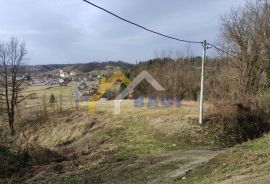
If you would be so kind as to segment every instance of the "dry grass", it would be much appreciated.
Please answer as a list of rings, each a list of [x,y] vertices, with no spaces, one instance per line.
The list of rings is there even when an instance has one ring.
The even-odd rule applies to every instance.
[[[49,99],[51,94],[54,94],[56,98],[56,102],[57,102],[55,106],[60,104],[60,95],[62,94],[63,107],[67,108],[74,107],[75,105],[74,99],[72,95],[72,85],[61,87],[58,85],[54,85],[52,86],[29,86],[24,90],[22,94],[26,96],[30,94],[35,94],[29,98],[25,101],[21,103],[21,106],[25,108],[33,108],[31,109],[41,108],[43,104],[42,101],[43,98],[45,98],[46,103],[49,103]],[[62,89],[62,93],[61,91]]]
[[[14,182],[41,183],[81,183],[85,182],[104,183],[108,183],[112,180],[119,183],[127,181],[135,181],[146,182],[147,178],[141,170],[164,159],[164,155],[169,154],[175,151],[201,147],[208,147],[215,148],[220,141],[208,135],[213,135],[209,129],[198,125],[198,103],[185,101],[180,108],[165,109],[163,108],[134,108],[132,100],[124,100],[121,104],[122,110],[120,115],[113,115],[113,101],[99,101],[97,104],[97,110],[95,114],[89,114],[87,109],[76,111],[69,109],[61,112],[49,110],[45,116],[41,115],[39,110],[28,113],[22,112],[17,127],[19,131],[17,135],[17,144],[27,149],[30,156],[31,160],[27,162],[28,166],[23,168],[12,177]],[[229,104],[227,108],[222,107],[222,111],[216,111],[212,105],[208,104],[206,106],[207,111],[216,115],[226,112],[226,116],[220,117],[237,117],[237,108],[232,109]],[[166,171],[175,169],[176,165],[168,165],[168,167],[151,171],[151,176],[155,177]]]
[[[30,168],[20,170],[20,172],[13,176],[14,180],[19,181],[35,182],[46,181],[58,181],[60,177],[62,183],[67,178],[67,183],[77,178],[79,183],[83,180],[90,180],[85,177],[87,172],[95,178],[98,174],[93,171],[110,167],[112,170],[105,179],[109,181],[112,173],[118,173],[119,181],[124,179],[120,175],[130,165],[130,172],[134,173],[128,177],[134,177],[139,170],[146,165],[133,163],[142,160],[146,163],[151,159],[159,160],[158,155],[176,150],[188,149],[196,146],[209,145],[209,141],[203,140],[203,132],[196,119],[197,105],[190,103],[183,103],[182,108],[166,109],[159,108],[155,109],[146,108],[142,109],[134,109],[132,101],[123,101],[123,110],[120,115],[114,115],[110,106],[105,107],[99,106],[95,114],[90,114],[86,111],[81,110],[79,111],[65,110],[60,113],[51,111],[47,111],[47,117],[44,121],[44,116],[40,116],[40,111],[33,111],[30,113],[21,113],[20,121],[17,125],[18,130],[17,139],[20,145],[24,147],[28,147],[29,153],[32,159],[29,163]],[[107,101],[103,104],[107,105],[113,102]],[[115,164],[120,164],[115,168],[111,168]],[[50,158],[42,161],[42,157]]]
[[[223,183],[224,179],[225,181],[224,183],[241,183],[245,184],[254,183],[262,183],[263,179],[265,179],[263,173],[270,173],[270,168],[269,157],[270,159],[269,144],[270,136],[267,135],[262,138],[241,144],[234,147],[219,155],[213,159],[208,163],[194,170],[193,172],[186,176],[187,180],[179,180],[172,183],[181,183],[185,184],[194,183],[200,183],[204,184],[213,183]],[[263,183],[269,183],[270,178],[268,174],[267,181]],[[254,178],[248,177],[250,176],[254,176]]]
[[[239,144],[227,150],[213,159],[208,163],[194,170],[193,172],[186,176],[187,180],[179,180],[171,183],[181,183],[185,184],[190,183],[200,183],[204,184],[209,183],[241,183],[245,184],[256,183],[269,183],[270,179],[269,173],[270,169],[269,157],[270,159],[269,145],[270,135],[265,133],[269,130],[269,109],[270,105],[269,97],[259,97],[255,99],[246,101],[244,104],[238,103],[223,103],[212,110],[208,120],[209,122],[213,117],[211,126],[209,126],[209,130],[214,131],[217,139],[223,140],[223,144],[235,144],[239,142],[248,141],[241,144]],[[254,138],[261,137],[262,138],[254,139]]]

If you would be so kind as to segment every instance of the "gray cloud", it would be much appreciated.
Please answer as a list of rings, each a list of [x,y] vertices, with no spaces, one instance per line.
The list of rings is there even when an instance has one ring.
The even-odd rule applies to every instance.
[[[9,37],[14,36],[25,41],[28,51],[31,64],[68,63],[113,60],[123,60],[134,63],[137,60],[144,60],[155,56],[155,52],[160,52],[167,49],[178,50],[184,54],[186,52],[188,45],[157,36],[120,21],[103,12],[88,5],[80,0],[45,0],[41,1],[31,0],[0,0],[0,35],[1,41],[7,41]],[[233,6],[239,6],[244,4],[245,0],[177,0],[166,1],[156,0],[128,0],[130,1],[118,0],[109,1],[101,0],[91,0],[94,2],[124,17],[150,28],[176,37],[200,41],[206,39],[212,42],[216,41],[219,28],[219,23],[220,17]],[[200,46],[191,46],[193,54],[201,54],[201,50]],[[212,50],[209,54],[213,54]]]

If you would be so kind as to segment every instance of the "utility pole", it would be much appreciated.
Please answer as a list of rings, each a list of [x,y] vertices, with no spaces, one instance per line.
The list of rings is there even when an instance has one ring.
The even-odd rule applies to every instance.
[[[203,116],[204,108],[203,104],[204,98],[204,72],[206,71],[204,71],[206,56],[207,45],[207,41],[205,39],[202,44],[203,44],[203,52],[202,61],[201,78],[201,82],[200,95],[200,99],[199,116],[199,124],[203,125]]]

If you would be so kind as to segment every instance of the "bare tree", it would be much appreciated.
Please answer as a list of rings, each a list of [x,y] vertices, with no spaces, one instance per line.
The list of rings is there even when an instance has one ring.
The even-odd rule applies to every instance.
[[[21,95],[22,86],[24,79],[23,75],[25,71],[24,65],[26,53],[25,44],[15,38],[11,38],[9,42],[5,43],[0,43],[0,70],[1,88],[0,93],[1,99],[0,97],[1,102],[5,104],[4,113],[6,113],[8,118],[9,128],[10,126],[11,135],[15,134],[14,126],[15,116],[15,106],[30,96],[25,96]]]
[[[224,49],[230,52],[240,59],[232,59],[230,63],[234,70],[236,70],[241,88],[240,91],[245,94],[250,95],[256,94],[259,90],[260,86],[263,85],[262,82],[263,77],[267,70],[270,66],[269,56],[270,50],[269,42],[270,32],[270,5],[268,0],[258,0],[254,1],[250,1],[242,8],[234,9],[222,18],[222,38],[221,42]]]

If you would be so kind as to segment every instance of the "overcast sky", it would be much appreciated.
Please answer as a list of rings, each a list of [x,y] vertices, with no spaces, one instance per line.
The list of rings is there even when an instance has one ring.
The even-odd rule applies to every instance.
[[[201,54],[201,47],[181,43],[154,35],[138,28],[121,21],[87,4],[81,0],[0,0],[0,41],[6,41],[12,36],[25,41],[28,52],[29,64],[78,63],[96,61],[117,60],[121,60],[133,63],[155,57],[161,55],[164,50],[171,51],[185,56],[190,47],[193,55],[197,55]],[[231,9],[232,6],[236,7],[244,5],[245,0],[171,0],[169,1],[159,0],[89,0],[137,23],[152,29],[175,37],[199,41],[206,39],[210,42],[216,42],[218,39],[218,35],[220,27],[220,16]],[[209,55],[213,55],[213,51],[209,51]]]

